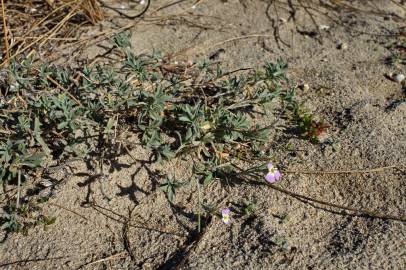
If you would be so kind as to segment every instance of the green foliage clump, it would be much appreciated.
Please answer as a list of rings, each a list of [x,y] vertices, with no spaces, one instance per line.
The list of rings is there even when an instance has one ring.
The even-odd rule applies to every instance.
[[[319,141],[319,137],[326,131],[329,126],[322,120],[317,120],[314,114],[309,112],[302,106],[296,106],[294,112],[294,116],[296,120],[299,132],[302,137],[308,138],[311,142],[316,143]]]
[[[125,134],[137,134],[143,145],[151,150],[153,160],[160,161],[186,155],[193,156],[196,177],[206,185],[233,170],[228,163],[230,155],[234,155],[237,148],[255,149],[268,140],[268,130],[271,126],[263,127],[251,124],[251,116],[259,112],[266,114],[265,104],[275,99],[281,100],[288,108],[293,106],[294,89],[289,86],[285,73],[287,65],[280,60],[265,65],[263,70],[223,72],[220,66],[205,62],[194,64],[180,64],[172,67],[157,54],[136,56],[131,50],[128,33],[122,33],[112,38],[123,59],[120,66],[97,64],[91,67],[68,68],[44,63],[38,64],[28,58],[20,62],[14,60],[9,67],[8,82],[0,106],[0,181],[5,189],[17,181],[18,191],[23,183],[35,178],[36,169],[53,159],[63,161],[73,157],[103,159],[107,154],[118,155],[123,146],[127,149],[130,145],[123,139]],[[162,187],[171,201],[179,185],[169,179]],[[3,228],[16,230],[13,214],[9,214]],[[18,206],[13,213],[17,215],[21,214]],[[21,198],[18,193],[16,206]]]

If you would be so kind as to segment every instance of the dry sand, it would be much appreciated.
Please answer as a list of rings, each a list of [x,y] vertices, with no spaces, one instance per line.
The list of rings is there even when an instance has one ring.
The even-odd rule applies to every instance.
[[[403,31],[406,21],[398,20],[394,14],[405,17],[405,5],[398,6],[392,1],[349,1],[343,2],[369,11],[332,10],[304,1],[211,0],[201,2],[195,9],[191,9],[192,1],[186,1],[158,11],[154,15],[184,14],[185,10],[199,16],[177,16],[158,25],[147,17],[132,29],[132,43],[137,53],[156,51],[174,54],[174,60],[180,61],[208,57],[222,49],[214,61],[219,61],[229,68],[257,67],[281,57],[288,63],[290,80],[297,81],[304,80],[311,88],[298,93],[300,100],[329,123],[328,138],[336,143],[312,144],[288,132],[270,138],[276,146],[290,145],[294,152],[275,146],[275,154],[283,168],[293,170],[334,170],[370,168],[393,165],[406,166],[406,101],[406,94],[400,85],[385,78],[384,74],[390,72],[406,72],[404,66],[391,66],[384,63],[390,52],[387,45],[405,38],[395,34]],[[159,175],[175,172],[180,179],[187,180],[191,173],[188,161],[175,160],[163,165],[148,163],[148,152],[139,146],[131,151],[137,162],[128,156],[122,156],[106,179],[91,180],[87,175],[93,171],[79,162],[72,165],[73,170],[66,175],[59,171],[52,176],[62,180],[50,202],[74,211],[85,218],[50,204],[44,207],[46,213],[57,218],[56,223],[45,230],[41,227],[33,228],[27,236],[12,234],[4,238],[0,245],[0,267],[6,269],[170,269],[178,262],[189,234],[195,227],[196,194],[193,186],[187,187],[177,195],[173,205],[169,205],[165,196],[157,187],[163,180]],[[234,220],[231,226],[226,226],[217,219],[210,224],[206,232],[185,263],[182,269],[406,269],[406,226],[402,222],[353,216],[324,207],[303,202],[262,186],[236,185],[226,190],[218,184],[214,184],[205,191],[205,198],[211,202],[218,202],[228,194],[228,205],[239,203],[244,199],[257,199],[258,217],[251,221]],[[406,174],[404,170],[388,170],[382,173],[322,175],[314,174],[285,174],[278,185],[292,191],[334,203],[396,215],[405,215],[406,203]],[[100,27],[90,29],[88,34],[131,23],[130,19],[111,18]],[[104,51],[99,46],[93,46],[87,50],[89,58]],[[153,1],[150,12],[171,1]],[[87,204],[90,200],[120,215]],[[139,220],[147,220],[145,229],[139,224]],[[380,11],[388,15],[372,14],[371,10]],[[129,216],[134,227],[124,222]],[[247,37],[231,41],[223,41],[242,36]],[[283,223],[278,216],[288,215]]]

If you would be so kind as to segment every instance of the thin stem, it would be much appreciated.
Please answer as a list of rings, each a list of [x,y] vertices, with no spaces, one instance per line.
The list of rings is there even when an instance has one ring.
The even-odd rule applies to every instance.
[[[18,170],[18,179],[17,194],[16,208],[19,209],[20,205],[20,193],[21,177],[21,170]]]
[[[269,184],[269,187],[273,189],[293,197],[302,199],[324,205],[332,207],[357,213],[373,218],[388,219],[399,221],[406,222],[406,216],[396,216],[383,214],[375,211],[368,210],[355,208],[347,206],[340,205],[313,198],[300,194],[292,192],[275,185]]]
[[[4,41],[6,53],[6,62],[8,65],[10,58],[9,50],[8,37],[8,32],[6,20],[4,4],[4,0],[1,0],[2,9],[3,25],[4,37]]]
[[[121,259],[126,256],[127,256],[127,251],[122,251],[106,257],[86,264],[83,266],[90,266],[95,264],[102,263],[107,261]]]
[[[72,213],[80,217],[85,220],[89,220],[86,217],[76,212],[61,205],[55,203],[49,202],[48,203],[48,204],[59,208]]]
[[[283,173],[292,174],[350,174],[363,173],[382,172],[389,169],[398,168],[398,166],[394,165],[390,165],[392,166],[376,167],[378,168],[366,169],[362,170],[362,169],[345,170],[329,171],[308,171],[300,170],[296,171],[294,170],[290,170],[282,171]]]
[[[60,89],[63,91],[77,103],[77,105],[81,106],[82,105],[80,101],[66,89],[48,75],[47,76],[46,78],[54,84]]]
[[[200,234],[201,230],[201,195],[200,186],[199,182],[197,178],[195,178],[196,183],[197,187],[198,197],[198,231]]]
[[[319,204],[344,210],[360,214],[361,215],[370,217],[375,218],[395,220],[397,221],[406,222],[406,215],[400,216],[396,216],[383,214],[375,211],[370,210],[362,209],[346,206],[341,205],[329,202],[299,194],[285,189],[278,186],[274,184],[267,184],[267,186],[273,189],[295,198],[300,198],[298,199],[314,202]],[[251,176],[257,178],[257,179],[263,176],[257,173],[252,173]],[[249,180],[246,182],[253,182],[266,185],[264,182],[256,180],[250,181]],[[237,166],[234,167],[238,168]]]

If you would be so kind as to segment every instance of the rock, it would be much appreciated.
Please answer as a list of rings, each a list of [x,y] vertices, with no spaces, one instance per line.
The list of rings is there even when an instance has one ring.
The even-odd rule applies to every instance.
[[[49,187],[53,186],[55,184],[49,180],[45,179],[43,179],[40,181],[40,185],[41,185],[46,188]]]
[[[299,85],[299,88],[304,91],[308,91],[310,88],[309,84],[305,83],[303,83]]]
[[[330,26],[326,25],[320,25],[319,28],[319,30],[321,30],[324,31],[322,30],[326,31],[330,29]]]
[[[345,50],[348,49],[348,44],[343,42],[343,43],[338,44],[337,48],[341,50]]]
[[[400,83],[405,79],[405,75],[403,74],[394,74],[392,77],[392,79],[396,82]]]

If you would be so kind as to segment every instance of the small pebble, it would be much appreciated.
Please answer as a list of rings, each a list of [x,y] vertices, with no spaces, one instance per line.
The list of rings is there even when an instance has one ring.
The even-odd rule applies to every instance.
[[[394,74],[392,78],[393,78],[394,81],[400,83],[405,79],[405,75],[403,74]]]
[[[42,179],[40,182],[40,184],[44,187],[50,187],[54,185],[54,183],[49,180],[45,179]]]
[[[54,194],[51,188],[46,188],[42,190],[41,190],[38,195],[41,197],[45,198],[50,197]]]
[[[305,83],[301,83],[303,84],[299,85],[299,88],[304,91],[308,91],[310,88],[309,84]]]
[[[319,30],[322,30],[326,31],[330,29],[330,26],[326,25],[320,25],[319,28]]]
[[[348,49],[348,44],[346,43],[341,43],[336,47],[341,50],[345,50]]]
[[[280,23],[285,24],[287,21],[285,18],[279,18]]]

